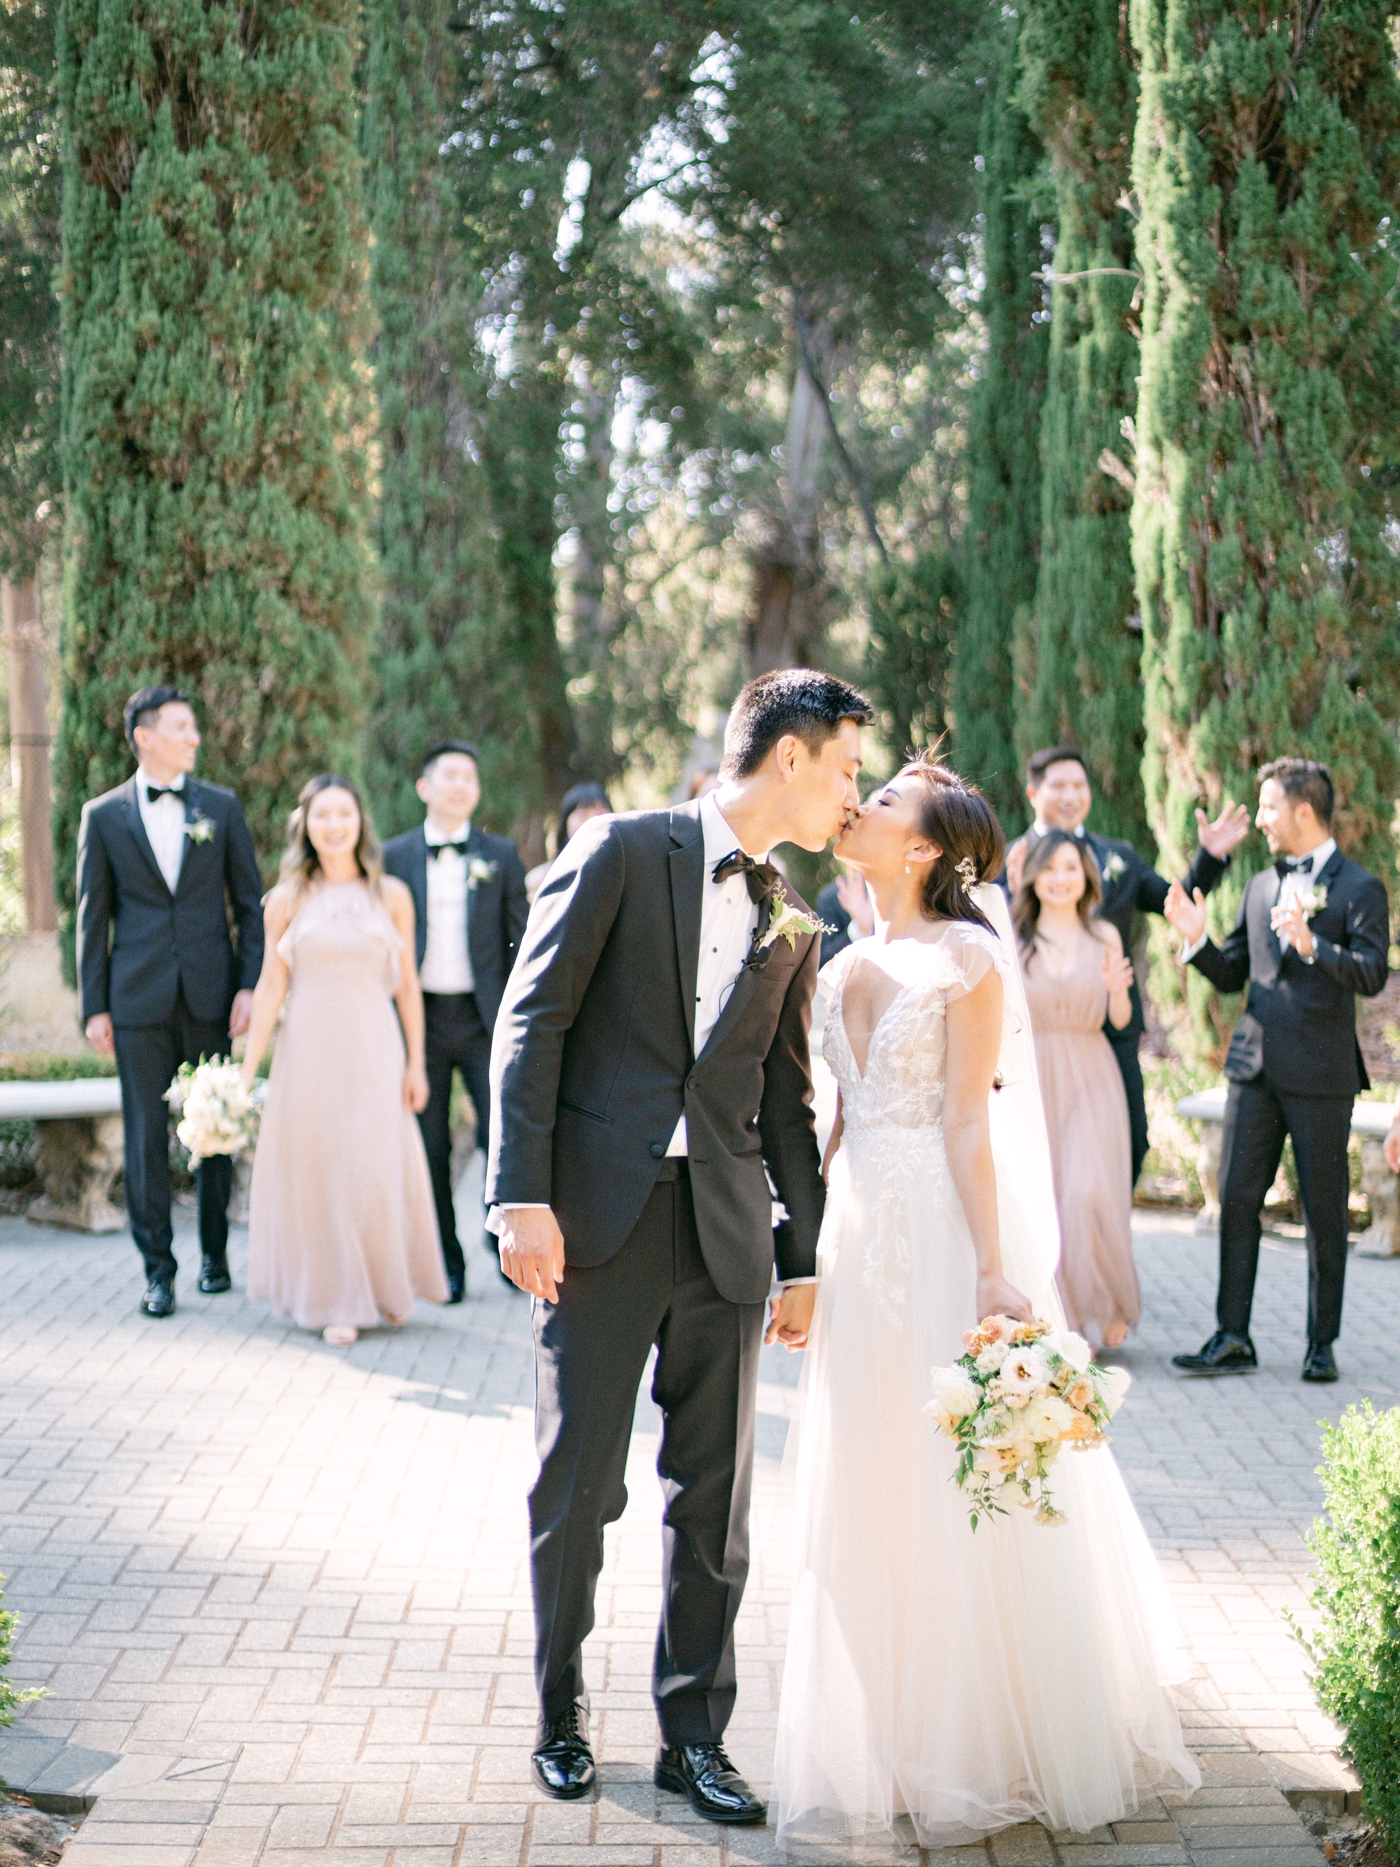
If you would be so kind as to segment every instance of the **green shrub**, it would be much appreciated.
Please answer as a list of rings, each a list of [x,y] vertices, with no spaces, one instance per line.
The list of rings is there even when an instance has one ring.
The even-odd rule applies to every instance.
[[[94,1053],[90,1055],[41,1052],[0,1054],[0,1082],[42,1081],[46,1082],[84,1080],[116,1076],[115,1060]]]
[[[10,1682],[5,1671],[10,1659],[11,1643],[16,1616],[0,1607],[0,1729],[11,1723],[17,1706],[43,1696],[39,1689],[18,1690]],[[6,1579],[0,1574],[0,1584]],[[0,1602],[4,1593],[0,1592]]]
[[[1310,1539],[1320,1574],[1311,1600],[1322,1620],[1315,1635],[1298,1634],[1315,1668],[1314,1689],[1321,1707],[1344,1729],[1342,1752],[1361,1777],[1365,1807],[1384,1845],[1393,1851],[1400,1842],[1400,1519],[1400,1407],[1377,1415],[1368,1399],[1360,1412],[1354,1405],[1323,1436],[1324,1463],[1320,1468],[1327,1515],[1316,1522]]]

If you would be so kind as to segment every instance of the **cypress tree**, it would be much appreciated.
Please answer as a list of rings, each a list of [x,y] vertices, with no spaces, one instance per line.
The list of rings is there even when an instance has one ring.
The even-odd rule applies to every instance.
[[[1044,152],[1015,96],[1019,23],[1013,16],[1003,28],[998,67],[984,116],[982,205],[986,276],[980,301],[988,342],[974,397],[969,439],[968,513],[951,680],[954,757],[960,772],[983,787],[1010,833],[1024,821],[1025,806],[1015,740],[1017,634],[1027,628],[1035,591],[1041,490],[1037,447],[1049,341],[1038,271],[1043,267],[1041,188]]]
[[[372,0],[368,12],[362,140],[373,245],[371,282],[379,330],[372,353],[379,412],[380,475],[375,534],[382,579],[381,627],[375,653],[376,697],[367,761],[381,832],[395,834],[422,817],[414,786],[426,748],[442,738],[469,737],[482,751],[483,814],[505,829],[531,797],[534,738],[519,682],[499,678],[502,623],[490,484],[479,455],[478,410],[486,391],[474,338],[474,278],[463,244],[451,168],[441,152],[455,125],[463,61],[446,0]]]
[[[1252,800],[1257,767],[1272,756],[1291,752],[1327,760],[1339,785],[1339,837],[1354,857],[1391,879],[1390,821],[1400,773],[1393,728],[1400,692],[1395,487],[1400,480],[1400,360],[1395,311],[1394,204],[1400,177],[1400,105],[1388,0],[1308,0],[1298,9],[1228,0],[1134,0],[1132,31],[1142,70],[1133,172],[1142,214],[1136,247],[1145,282],[1134,543],[1143,632],[1147,809],[1168,862],[1180,865],[1194,839],[1192,809],[1199,801]],[[1233,915],[1246,862],[1217,897],[1220,919]]]
[[[1057,214],[1049,366],[1041,429],[1042,487],[1040,559],[1034,602],[1033,681],[1016,725],[1021,756],[1042,745],[1067,742],[1082,746],[1095,778],[1095,826],[1105,833],[1142,841],[1146,833],[1141,780],[1142,716],[1137,615],[1131,547],[1131,453],[1122,432],[1136,410],[1138,361],[1133,222],[1122,201],[1128,189],[1136,98],[1135,65],[1119,0],[1031,0],[1020,35],[1021,99],[1053,158]]]
[[[199,706],[207,776],[237,786],[263,857],[273,852],[299,785],[317,769],[357,766],[372,603],[364,464],[371,408],[364,352],[369,333],[359,161],[355,145],[354,43],[359,9],[348,0],[290,0],[276,9],[226,0],[63,0],[58,67],[65,120],[64,267],[66,544],[59,842],[69,876],[79,807],[130,769],[119,726],[123,698],[145,680],[178,682]]]

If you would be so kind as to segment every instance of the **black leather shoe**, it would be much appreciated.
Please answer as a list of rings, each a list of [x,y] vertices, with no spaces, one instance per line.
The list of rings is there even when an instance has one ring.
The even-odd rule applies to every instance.
[[[226,1259],[214,1259],[206,1257],[203,1261],[198,1287],[201,1293],[208,1295],[226,1293],[232,1289],[230,1273]]]
[[[1192,1373],[1215,1374],[1241,1373],[1256,1369],[1258,1364],[1254,1346],[1249,1336],[1218,1330],[1197,1354],[1179,1354],[1172,1358],[1172,1366]]]
[[[456,1305],[464,1301],[466,1290],[465,1273],[449,1273],[447,1277],[448,1293],[447,1301],[448,1305]]]
[[[596,1771],[588,1736],[587,1714],[583,1706],[575,1703],[557,1718],[542,1720],[536,1747],[531,1758],[532,1774],[544,1792],[557,1799],[570,1800],[584,1796],[594,1786]]]
[[[760,1823],[766,1819],[767,1809],[738,1773],[719,1742],[664,1748],[659,1751],[654,1776],[656,1786],[686,1796],[700,1815],[718,1823]]]
[[[160,1278],[153,1278],[149,1282],[139,1308],[142,1313],[151,1318],[163,1318],[172,1315],[176,1307],[172,1283]]]
[[[1339,1372],[1332,1349],[1330,1344],[1310,1341],[1302,1369],[1302,1379],[1309,1382],[1330,1383],[1338,1380]]]

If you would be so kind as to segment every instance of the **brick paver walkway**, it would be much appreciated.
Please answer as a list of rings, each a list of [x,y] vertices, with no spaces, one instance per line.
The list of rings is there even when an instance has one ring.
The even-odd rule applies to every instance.
[[[597,1801],[561,1807],[532,1794],[526,1765],[533,1720],[523,1500],[532,1472],[527,1309],[475,1258],[473,1300],[335,1352],[234,1295],[204,1300],[184,1274],[176,1318],[155,1324],[137,1316],[138,1264],[127,1239],[92,1239],[0,1222],[0,1557],[21,1622],[16,1674],[48,1692],[0,1742],[0,1771],[77,1757],[74,1745],[115,1759],[66,1867],[575,1867],[718,1867],[779,1860],[771,1832],[716,1831],[649,1784],[655,1732],[646,1683],[657,1607],[655,1417],[639,1406],[628,1512],[610,1542],[590,1665],[603,1789]],[[1208,1785],[1185,1811],[1152,1807],[1114,1832],[1052,1838],[1035,1826],[935,1859],[1090,1867],[1196,1861],[1219,1867],[1301,1867],[1322,1857],[1280,1790],[1346,1783],[1281,1611],[1306,1609],[1306,1531],[1317,1507],[1317,1420],[1364,1394],[1394,1405],[1400,1263],[1353,1261],[1341,1358],[1347,1378],[1330,1392],[1299,1383],[1305,1269],[1297,1245],[1265,1250],[1256,1331],[1265,1367],[1254,1377],[1210,1383],[1173,1379],[1165,1358],[1208,1333],[1215,1247],[1184,1220],[1137,1215],[1145,1326],[1124,1358],[1138,1379],[1116,1440],[1121,1461],[1172,1583],[1201,1671],[1181,1695]],[[768,1782],[788,1579],[787,1504],[780,1459],[799,1361],[770,1351],[762,1373],[754,1570],[740,1625],[741,1691],[731,1750],[755,1783]],[[244,1237],[234,1234],[235,1283],[243,1284]]]

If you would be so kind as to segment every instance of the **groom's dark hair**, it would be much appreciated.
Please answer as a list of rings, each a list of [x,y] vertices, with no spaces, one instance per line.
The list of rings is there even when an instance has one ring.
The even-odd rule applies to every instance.
[[[137,727],[150,725],[163,706],[177,702],[192,706],[189,696],[176,687],[169,685],[156,685],[142,688],[131,695],[125,705],[123,713],[123,728],[128,743],[134,753],[136,749],[134,734]]]
[[[839,678],[811,669],[794,668],[775,671],[758,677],[746,684],[736,699],[726,727],[721,776],[742,779],[759,769],[776,743],[787,734],[797,736],[814,756],[847,719],[859,726],[869,725],[875,717],[870,703],[855,687]]]

